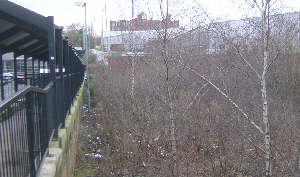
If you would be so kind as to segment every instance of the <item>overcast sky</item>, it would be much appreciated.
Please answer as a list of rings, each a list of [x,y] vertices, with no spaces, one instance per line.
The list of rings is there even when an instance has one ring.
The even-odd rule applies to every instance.
[[[222,20],[237,19],[245,17],[246,15],[255,16],[255,11],[249,5],[245,6],[245,0],[170,0],[170,13],[179,20],[181,25],[197,25],[201,11],[200,9],[205,9],[209,15],[214,18],[218,18]],[[84,8],[76,6],[75,3],[79,0],[9,0],[22,6],[45,16],[54,16],[55,22],[57,25],[64,26],[78,22],[83,23],[84,19]],[[106,20],[109,27],[109,21],[111,20],[130,19],[131,15],[131,0],[82,0],[87,3],[88,24],[94,23],[94,26],[99,33],[101,31],[102,13],[106,4],[107,13],[106,18],[104,17],[104,27],[105,29]],[[160,13],[159,2],[161,0],[134,0],[135,4],[135,15],[143,10],[150,17],[157,19],[161,17]],[[281,3],[277,3],[275,7],[280,7],[281,11],[285,12],[294,11],[300,11],[300,0],[281,0]],[[280,2],[280,0],[275,0],[276,2]],[[110,30],[108,26],[106,30]],[[249,2],[252,0],[246,0]]]

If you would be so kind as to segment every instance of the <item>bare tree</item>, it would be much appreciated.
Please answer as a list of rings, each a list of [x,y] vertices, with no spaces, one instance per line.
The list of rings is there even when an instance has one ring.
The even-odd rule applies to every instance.
[[[261,12],[262,22],[262,27],[263,49],[263,58],[262,56],[263,63],[263,67],[261,75],[241,53],[238,48],[234,44],[233,46],[237,51],[240,57],[246,64],[256,75],[261,86],[262,102],[262,108],[263,110],[262,119],[264,123],[264,130],[257,124],[252,120],[251,120],[246,112],[221,89],[207,78],[196,71],[195,69],[188,67],[187,68],[193,72],[201,78],[212,86],[232,104],[233,104],[236,109],[242,114],[244,118],[248,120],[250,124],[252,124],[260,133],[264,135],[265,147],[264,151],[265,155],[265,176],[272,176],[271,157],[270,132],[270,128],[268,108],[267,90],[266,83],[267,85],[266,76],[267,72],[270,65],[270,61],[275,59],[271,59],[270,54],[270,4],[271,0],[261,0],[261,2],[257,2],[256,0],[253,0],[253,2]],[[227,37],[223,34],[220,35],[227,40]],[[182,65],[186,67],[181,61],[178,62]]]
[[[162,5],[163,1],[161,0],[160,3],[160,7],[162,18],[164,23],[164,27],[162,35],[163,36],[161,53],[165,68],[165,78],[166,92],[167,100],[170,111],[169,110],[170,130],[170,137],[172,149],[172,156],[173,160],[172,165],[172,174],[174,177],[178,175],[177,164],[177,150],[176,135],[175,133],[176,129],[174,111],[173,95],[170,83],[169,73],[170,67],[169,62],[170,64],[170,58],[169,58],[167,46],[169,38],[168,33],[169,12],[169,1],[167,0],[166,3],[166,14],[164,14]]]
[[[173,35],[168,28],[170,8],[170,1],[160,1],[160,13],[162,17],[164,28],[157,31],[158,37],[148,42],[143,50],[147,55],[135,55],[134,76],[134,97],[132,97],[132,61],[128,56],[110,60],[116,62],[110,68],[95,66],[95,92],[97,104],[96,112],[100,114],[98,122],[102,125],[99,129],[99,135],[104,139],[101,152],[105,158],[101,159],[101,165],[105,176],[199,176],[295,176],[299,161],[296,149],[297,137],[294,124],[298,118],[291,112],[294,102],[290,101],[297,92],[297,80],[288,81],[291,76],[297,78],[296,69],[290,70],[291,66],[296,67],[297,53],[295,47],[296,40],[291,42],[296,33],[289,34],[290,29],[295,29],[290,23],[285,20],[277,23],[291,25],[283,25],[286,29],[276,25],[270,15],[270,1],[265,1],[256,5],[261,11],[261,18],[245,19],[248,23],[242,27],[243,33],[230,27],[231,22],[217,23],[210,19],[210,28],[203,26],[193,29],[185,33]],[[208,50],[213,41],[208,39],[215,37],[220,43],[220,49],[216,45],[214,50]],[[132,100],[130,105],[127,100]]]

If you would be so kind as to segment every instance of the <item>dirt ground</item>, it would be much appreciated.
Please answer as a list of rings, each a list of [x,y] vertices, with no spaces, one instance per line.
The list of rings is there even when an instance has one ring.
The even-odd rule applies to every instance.
[[[98,132],[98,131],[101,127],[100,123],[96,121],[99,115],[92,111],[88,112],[87,107],[83,105],[83,115],[80,121],[80,132],[78,142],[78,151],[76,163],[76,168],[74,171],[74,176],[77,177],[100,177],[100,164],[101,160],[103,157],[101,154],[101,146],[103,145],[102,140]]]

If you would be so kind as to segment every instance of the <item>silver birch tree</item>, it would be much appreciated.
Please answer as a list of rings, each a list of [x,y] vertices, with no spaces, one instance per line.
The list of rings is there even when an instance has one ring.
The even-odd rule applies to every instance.
[[[244,61],[251,71],[252,70],[258,78],[261,87],[262,103],[262,120],[264,124],[264,128],[261,127],[251,119],[249,115],[228,95],[220,88],[209,79],[205,76],[196,71],[195,69],[185,65],[180,61],[178,63],[191,71],[197,75],[203,80],[209,84],[226,99],[242,114],[245,119],[249,121],[250,124],[264,136],[264,143],[265,149],[264,147],[265,159],[265,176],[272,176],[271,155],[271,146],[270,127],[270,123],[268,111],[269,106],[267,96],[267,78],[266,76],[271,63],[270,54],[270,6],[271,0],[260,0],[259,2],[256,0],[252,0],[252,2],[259,10],[261,14],[263,50],[262,60],[263,68],[261,73],[256,69],[251,64],[241,53],[238,48],[233,43],[232,47],[235,48],[242,61]],[[221,36],[228,42],[232,44],[232,41],[229,40],[221,30]],[[212,20],[208,17],[212,22],[214,24]]]

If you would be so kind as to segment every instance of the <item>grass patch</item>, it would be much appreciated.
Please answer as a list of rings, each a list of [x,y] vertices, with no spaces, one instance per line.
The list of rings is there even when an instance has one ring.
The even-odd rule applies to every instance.
[[[79,169],[75,169],[74,172],[74,177],[80,177],[93,176],[95,174],[93,169],[91,168],[81,168]]]

